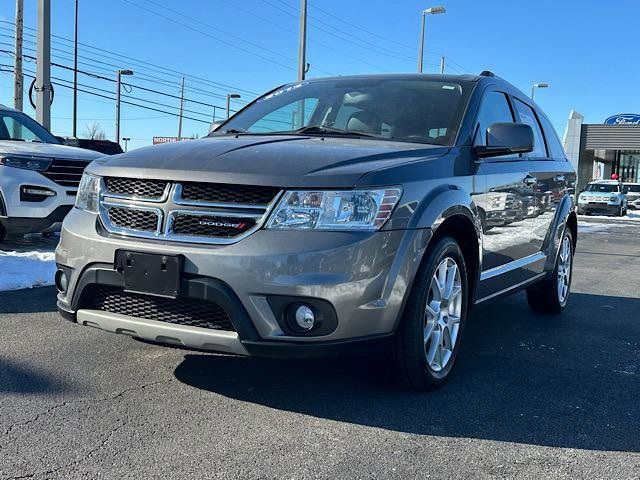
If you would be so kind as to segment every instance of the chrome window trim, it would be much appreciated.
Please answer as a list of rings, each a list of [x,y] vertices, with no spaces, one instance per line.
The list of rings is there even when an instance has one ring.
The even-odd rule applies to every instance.
[[[262,210],[268,207],[271,203],[261,204],[247,204],[228,202],[215,202],[199,201],[187,200],[182,197],[182,183],[176,183],[175,185],[172,202],[177,205],[219,208],[229,208]],[[277,197],[280,194],[276,194]]]
[[[101,180],[101,189],[104,197],[113,199],[145,202],[152,203],[163,203],[167,201],[172,184],[173,182],[167,181],[161,197],[148,197],[132,195],[111,193],[109,192],[104,176]],[[153,181],[150,180],[135,178],[125,178],[128,180]],[[121,177],[113,177],[117,179]],[[158,181],[164,181],[163,179]]]
[[[160,208],[114,202],[110,202],[101,200],[99,208],[99,216],[105,228],[111,233],[126,236],[147,238],[151,238],[155,239],[160,238],[162,231],[163,216],[164,212]],[[108,210],[111,208],[120,208],[133,210],[150,211],[156,213],[158,218],[155,232],[151,232],[140,230],[126,228],[117,226],[112,223],[108,215]]]

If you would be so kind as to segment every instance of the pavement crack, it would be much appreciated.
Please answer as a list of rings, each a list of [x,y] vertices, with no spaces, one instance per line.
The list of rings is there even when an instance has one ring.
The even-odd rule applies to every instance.
[[[18,476],[4,477],[8,480],[14,480],[32,478],[39,476],[48,476],[59,472],[65,469],[74,467],[91,458],[93,455],[106,446],[109,441],[117,431],[124,427],[129,422],[123,422],[113,428],[102,438],[98,444],[89,450],[79,458],[65,464],[51,468],[45,471],[33,472]]]
[[[52,406],[43,411],[38,413],[33,417],[23,421],[10,424],[0,436],[0,438],[5,438],[10,436],[14,430],[27,426],[36,422],[40,419],[48,415],[57,410],[72,404],[91,402],[92,404],[116,400],[125,396],[130,393],[143,390],[152,387],[163,384],[168,384],[174,380],[170,378],[171,379],[151,382],[125,389],[102,398],[94,399],[87,398],[67,400]],[[1,450],[14,442],[3,445],[0,444],[0,450]]]

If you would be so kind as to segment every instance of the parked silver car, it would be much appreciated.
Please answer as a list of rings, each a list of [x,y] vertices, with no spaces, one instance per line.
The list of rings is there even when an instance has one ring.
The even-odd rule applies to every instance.
[[[626,196],[628,208],[640,209],[640,183],[623,183],[623,192]]]
[[[594,214],[622,216],[626,215],[627,211],[627,198],[623,191],[622,183],[615,180],[599,180],[589,183],[584,191],[579,194],[578,199],[578,213],[587,215]]]

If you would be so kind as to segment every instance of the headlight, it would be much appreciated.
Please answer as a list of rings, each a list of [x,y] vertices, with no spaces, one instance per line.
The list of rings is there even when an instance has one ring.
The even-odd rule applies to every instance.
[[[618,203],[619,199],[618,197],[614,196],[613,196],[609,198],[609,202],[616,203]]]
[[[332,191],[287,191],[284,195],[271,215],[266,227],[270,229],[362,230],[377,230],[387,221],[400,197],[402,192],[400,188],[390,188],[377,190]]]
[[[96,176],[85,173],[83,175],[78,189],[75,206],[80,209],[93,213],[98,213],[99,198],[100,192],[101,178]]]
[[[0,155],[0,164],[9,167],[31,170],[42,171],[47,170],[51,164],[53,160],[52,158],[11,155]]]

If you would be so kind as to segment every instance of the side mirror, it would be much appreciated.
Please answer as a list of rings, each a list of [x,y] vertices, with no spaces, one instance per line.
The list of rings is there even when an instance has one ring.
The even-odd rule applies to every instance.
[[[481,158],[523,153],[531,152],[533,149],[533,133],[532,129],[529,125],[520,123],[494,123],[486,130],[486,146],[479,146],[475,147],[475,152],[477,156]]]

